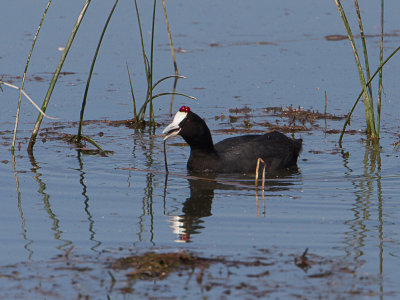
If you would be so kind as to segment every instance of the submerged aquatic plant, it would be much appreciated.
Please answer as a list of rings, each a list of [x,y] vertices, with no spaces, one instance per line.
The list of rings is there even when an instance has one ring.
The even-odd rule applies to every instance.
[[[361,15],[358,3],[358,0],[354,0],[355,8],[356,11],[363,51],[365,72],[356,46],[354,36],[352,32],[344,10],[340,0],[334,0],[344,25],[353,51],[358,71],[360,83],[362,90],[346,119],[342,132],[339,139],[339,143],[341,146],[343,135],[353,112],[361,97],[363,98],[367,126],[366,131],[370,136],[375,145],[379,145],[381,110],[382,84],[382,68],[386,63],[400,48],[394,50],[384,62],[383,60],[383,47],[384,25],[384,0],[381,0],[380,39],[380,47],[379,66],[373,76],[370,75],[370,69],[367,49]],[[371,82],[378,72],[379,73],[378,96],[377,106],[375,112],[374,105],[373,94]]]

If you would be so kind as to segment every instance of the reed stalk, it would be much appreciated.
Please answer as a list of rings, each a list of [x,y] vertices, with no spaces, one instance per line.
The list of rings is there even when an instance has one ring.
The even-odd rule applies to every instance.
[[[355,8],[357,14],[357,18],[359,25],[360,32],[360,36],[362,44],[364,57],[366,74],[367,80],[368,82],[370,79],[370,69],[369,64],[368,53],[365,38],[364,30],[362,22],[361,14],[358,3],[358,0],[354,0]],[[369,95],[373,100],[372,86],[370,84],[368,87]]]
[[[149,89],[151,89],[151,86],[149,80],[150,76],[152,76],[150,73],[150,65],[148,60],[147,57],[144,44],[143,34],[140,17],[139,11],[137,3],[137,0],[134,0],[137,17],[138,24],[140,37],[142,51],[142,55],[144,63],[146,77],[147,85],[146,99],[148,99],[147,95],[149,94]],[[146,109],[147,105],[146,104],[143,111],[143,115],[139,114],[138,117],[140,120],[144,120],[144,116]]]
[[[53,0],[49,0],[45,9],[38,27],[34,37],[30,51],[28,55],[27,61],[25,67],[20,89],[16,115],[14,128],[11,151],[14,153],[16,138],[17,131],[19,119],[20,109],[22,97],[26,76],[30,62],[31,56],[33,52],[36,42],[38,36],[46,15],[49,7],[52,1]],[[41,113],[43,113],[42,110]]]
[[[47,108],[48,104],[57,81],[63,65],[66,59],[68,53],[73,42],[75,36],[86,12],[91,0],[86,0],[86,1],[81,11],[75,24],[71,34],[68,40],[64,50],[57,67],[52,79],[41,108],[44,113]],[[36,139],[43,117],[41,113],[37,119],[28,146],[28,152],[31,153],[33,152],[33,148],[36,141]]]
[[[134,92],[132,81],[129,69],[128,64],[126,64],[129,80],[131,93],[133,104],[134,116],[133,120],[135,123],[138,122],[137,110],[136,105],[136,101],[135,97]]]
[[[355,58],[362,90],[361,94],[359,95],[346,119],[342,132],[339,139],[339,144],[341,144],[344,132],[352,114],[361,97],[363,98],[367,126],[366,131],[368,135],[369,135],[375,146],[379,146],[381,113],[382,91],[383,82],[382,77],[383,67],[387,62],[399,49],[398,47],[384,62],[383,58],[384,20],[384,0],[381,0],[380,13],[380,43],[379,66],[377,70],[371,78],[370,73],[370,69],[364,31],[358,0],[354,0],[355,7],[363,50],[365,70],[365,74],[359,58],[358,52],[355,44],[354,37],[351,31],[346,15],[342,6],[340,0],[334,0],[346,30],[353,52]],[[377,73],[379,73],[378,92],[378,100],[376,110],[376,120],[371,82]]]
[[[157,98],[162,96],[173,95],[178,95],[186,97],[193,100],[198,100],[195,97],[180,93],[174,92],[166,92],[164,93],[160,93],[153,96],[152,96],[151,100],[153,100]],[[140,109],[138,113],[138,115],[139,115],[143,116],[147,106],[150,101],[150,99],[146,99],[144,103]],[[141,120],[143,120],[142,118]]]
[[[154,0],[153,10],[152,27],[151,37],[150,56],[150,70],[149,85],[150,89],[148,94],[150,111],[149,122],[150,126],[155,125],[155,121],[153,105],[152,99],[153,100],[152,96],[153,90],[153,72],[154,52],[154,45],[155,25],[156,5],[157,0]]]
[[[383,76],[382,67],[379,72],[378,94],[377,117],[377,131],[378,137],[380,134],[380,124],[381,110],[382,90],[383,80]],[[383,57],[383,48],[384,28],[384,0],[381,0],[381,23],[380,30],[381,28],[380,35],[380,65],[382,65]]]
[[[366,132],[369,133],[374,140],[376,135],[374,115],[372,100],[368,91],[364,74],[355,42],[352,32],[345,13],[340,1],[341,0],[334,0],[344,25],[352,48],[356,63],[358,71],[360,83],[363,90],[363,97],[366,119],[367,127]]]
[[[87,81],[83,99],[80,113],[80,117],[78,129],[78,133],[76,137],[76,142],[79,144],[82,138],[82,127],[83,119],[86,103],[89,88],[91,80],[94,67],[99,51],[101,45],[107,28],[115,9],[117,4],[119,0],[116,0],[111,10],[104,26],[98,43],[96,49],[92,62],[89,73]]]
[[[362,90],[353,105],[350,111],[347,115],[343,128],[340,135],[339,141],[339,145],[342,146],[342,140],[346,129],[348,124],[349,124],[353,111],[354,113],[355,108],[360,100],[364,93],[364,90]],[[366,84],[369,86],[377,74],[382,70],[384,65],[400,50],[400,46],[399,46],[385,59],[371,77],[371,78]]]
[[[162,0],[163,10],[166,24],[171,52],[171,53],[173,60],[174,69],[175,73],[173,74],[177,75],[179,74],[175,55],[175,52],[172,40],[172,36],[170,27],[168,19],[166,7],[165,0]],[[170,104],[169,114],[172,115],[173,104],[174,100],[174,94],[172,94]],[[176,77],[174,81],[173,88],[172,92],[175,92],[177,87],[178,77]]]
[[[134,95],[130,73],[128,69],[132,98],[134,103],[134,120],[143,122],[146,114],[147,107],[149,106],[149,125],[154,126],[155,124],[153,100],[161,96],[169,95],[173,96],[178,95],[197,100],[195,97],[190,96],[180,93],[175,92],[176,86],[176,80],[184,77],[177,74],[177,67],[172,44],[172,40],[168,20],[166,13],[165,2],[163,6],[169,35],[169,39],[173,55],[175,70],[175,74],[173,75],[167,76],[159,80],[153,85],[154,76],[153,78],[154,60],[154,47],[155,27],[156,5],[156,0],[154,0],[153,8],[151,36],[150,53],[150,61],[148,58],[145,48],[142,27],[137,1],[138,0],[134,0],[138,23],[140,38],[142,53],[145,69],[147,85],[147,89],[144,103],[143,103],[136,115],[136,101]],[[155,95],[153,95],[155,87],[164,80],[174,78],[175,80],[174,88],[172,92],[162,93]]]
[[[6,82],[0,80],[0,90],[1,88],[2,90],[1,85],[4,85],[15,89],[20,91],[21,94],[25,96],[25,97],[39,112],[44,117],[51,119],[57,119],[59,118],[52,117],[45,114],[40,108],[31,98],[26,92],[19,87]]]

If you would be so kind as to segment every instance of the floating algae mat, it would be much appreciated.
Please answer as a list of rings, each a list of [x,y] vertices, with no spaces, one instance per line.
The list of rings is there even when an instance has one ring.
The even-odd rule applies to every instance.
[[[195,256],[185,251],[180,252],[164,253],[147,252],[141,255],[135,255],[121,258],[116,260],[110,267],[115,270],[134,269],[125,275],[132,279],[165,279],[171,272],[188,269],[193,269],[197,267],[205,268],[209,266],[210,259],[200,258]]]

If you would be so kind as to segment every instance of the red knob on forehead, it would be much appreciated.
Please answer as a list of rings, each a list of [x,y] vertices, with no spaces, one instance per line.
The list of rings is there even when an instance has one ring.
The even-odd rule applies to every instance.
[[[190,112],[190,108],[187,106],[183,106],[178,110],[181,112],[185,112],[186,113]]]

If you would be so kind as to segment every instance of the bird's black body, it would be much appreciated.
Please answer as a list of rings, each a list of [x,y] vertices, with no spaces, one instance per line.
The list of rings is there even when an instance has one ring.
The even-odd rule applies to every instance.
[[[276,131],[267,133],[263,135],[246,135],[228,138],[214,145],[210,131],[204,120],[187,108],[186,116],[179,121],[179,130],[177,134],[181,135],[191,148],[190,156],[187,165],[188,170],[198,172],[233,173],[245,173],[254,172],[256,168],[258,158],[263,159],[267,166],[267,172],[282,170],[296,165],[298,156],[302,147],[302,139],[290,139],[285,135]]]

